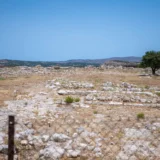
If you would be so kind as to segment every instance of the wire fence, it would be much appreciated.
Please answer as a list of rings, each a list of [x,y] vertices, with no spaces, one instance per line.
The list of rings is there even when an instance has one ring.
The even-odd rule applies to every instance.
[[[12,160],[13,146],[11,146],[15,144],[15,152],[14,150],[15,159],[20,160],[39,160],[62,160],[76,159],[79,160],[160,160],[160,117],[144,117],[145,115],[141,114],[137,115],[136,120],[129,117],[118,116],[116,117],[111,113],[108,115],[104,115],[94,112],[94,120],[89,112],[87,116],[84,112],[84,117],[83,119],[78,116],[73,116],[73,114],[61,114],[57,117],[50,113],[48,113],[47,119],[44,117],[40,117],[36,119],[31,119],[32,123],[31,129],[27,132],[19,133],[19,137],[15,136],[14,144],[12,141],[13,135],[9,134],[12,138],[9,138],[8,145],[9,143],[8,160]],[[13,127],[11,130],[13,134],[14,132]],[[28,132],[34,130],[37,132]],[[9,152],[11,148],[12,152]],[[52,117],[52,120],[49,118]]]

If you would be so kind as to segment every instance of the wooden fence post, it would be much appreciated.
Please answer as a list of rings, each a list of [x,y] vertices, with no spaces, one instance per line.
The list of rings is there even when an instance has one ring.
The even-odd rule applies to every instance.
[[[15,117],[12,115],[9,116],[8,125],[8,160],[13,160],[14,158],[14,134],[15,130],[14,126],[15,122]]]

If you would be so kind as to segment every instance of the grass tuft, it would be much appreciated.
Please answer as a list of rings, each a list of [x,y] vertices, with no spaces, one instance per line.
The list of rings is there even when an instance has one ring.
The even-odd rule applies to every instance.
[[[74,99],[75,102],[79,102],[80,101],[80,97],[79,99],[78,97]]]
[[[157,92],[156,95],[160,97],[160,92]]]
[[[98,111],[95,110],[93,113],[96,114],[98,114]]]
[[[65,98],[65,102],[68,103],[73,103],[74,102],[74,98],[70,96],[68,96]]]
[[[144,113],[138,113],[137,116],[138,121],[140,119],[144,119],[145,118]]]

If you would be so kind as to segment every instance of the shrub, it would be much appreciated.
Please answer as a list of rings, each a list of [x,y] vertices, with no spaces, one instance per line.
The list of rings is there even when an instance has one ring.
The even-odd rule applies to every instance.
[[[74,102],[74,98],[70,96],[68,96],[65,98],[65,102],[68,103],[73,103]]]
[[[138,121],[140,119],[144,119],[145,118],[144,113],[138,113],[137,116]]]
[[[94,111],[94,114],[98,114],[98,111]]]
[[[80,98],[75,98],[74,100],[75,102],[79,102],[80,100]]]
[[[53,66],[55,67],[53,68],[57,70],[61,68],[60,67],[59,65],[55,65],[57,66]]]
[[[159,96],[160,96],[160,92],[157,92],[156,95]]]

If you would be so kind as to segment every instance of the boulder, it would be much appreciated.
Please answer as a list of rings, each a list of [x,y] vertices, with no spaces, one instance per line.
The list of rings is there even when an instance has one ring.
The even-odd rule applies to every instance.
[[[81,152],[80,150],[68,150],[67,155],[67,156],[72,158],[76,158],[80,156]]]
[[[60,95],[67,95],[68,94],[67,91],[63,90],[59,90],[58,93]]]
[[[23,140],[19,143],[21,143],[21,145],[27,145],[28,143],[28,141],[27,140]]]
[[[55,160],[59,160],[63,155],[65,151],[63,148],[56,146],[53,144],[49,146],[48,146],[42,150],[40,150],[40,156],[39,154],[40,159],[39,157],[40,160],[45,159]]]
[[[65,142],[71,138],[63,134],[54,133],[56,134],[54,134],[51,136],[51,140],[55,141],[56,142]]]
[[[47,142],[49,140],[50,136],[48,135],[44,135],[43,134],[42,139],[43,142]]]

